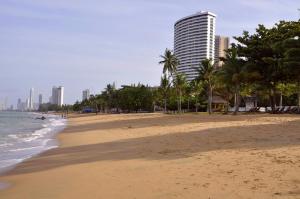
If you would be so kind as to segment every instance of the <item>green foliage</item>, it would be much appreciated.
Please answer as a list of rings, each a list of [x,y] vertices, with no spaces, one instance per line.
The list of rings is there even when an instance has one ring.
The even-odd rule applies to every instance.
[[[168,73],[170,77],[171,76],[176,72],[177,68],[178,64],[179,66],[179,61],[171,50],[167,49],[166,48],[164,55],[161,55],[162,61],[161,61],[158,63],[163,65],[163,72],[164,74]]]
[[[212,112],[212,107],[213,91],[216,81],[217,75],[217,71],[214,66],[211,59],[206,59],[202,61],[199,68],[195,68],[198,72],[198,76],[196,80],[196,81],[201,82],[203,83],[206,88],[208,100],[207,109],[208,113],[211,114]]]
[[[186,79],[184,75],[180,73],[176,73],[176,75],[174,79],[173,80],[173,85],[176,91],[178,99],[178,112],[181,113],[182,109],[182,95],[185,94],[186,89],[187,87],[187,83]]]
[[[140,112],[144,111],[151,112],[156,108],[165,112],[177,110],[180,112],[184,109],[196,108],[196,111],[204,106],[207,106],[207,111],[212,114],[212,106],[213,94],[221,97],[227,101],[227,106],[234,105],[236,113],[244,97],[255,97],[260,106],[271,106],[274,111],[279,99],[287,104],[294,104],[297,100],[300,107],[300,21],[281,21],[272,27],[268,28],[260,24],[253,35],[246,31],[240,36],[235,38],[239,44],[232,45],[230,49],[226,51],[226,56],[219,59],[225,64],[220,68],[216,68],[210,59],[203,60],[196,69],[198,72],[198,76],[195,80],[188,82],[183,74],[176,72],[179,61],[171,50],[167,49],[161,57],[159,64],[163,65],[163,74],[158,88],[153,88],[140,84],[127,86],[117,89],[114,84],[108,84],[104,91],[82,102],[76,102],[71,108],[76,111],[80,111],[85,107],[91,108],[97,112]],[[60,107],[50,107],[50,109],[55,109]],[[41,109],[46,108],[41,105]]]
[[[246,70],[250,75],[247,79],[249,84],[258,84],[261,91],[266,91],[268,94],[273,112],[275,111],[277,87],[275,86],[282,82],[295,81],[295,75],[293,75],[298,69],[296,60],[290,59],[297,54],[297,50],[291,48],[291,43],[297,43],[289,40],[300,34],[299,33],[300,22],[293,21],[289,22],[281,21],[273,27],[269,29],[262,25],[259,25],[254,34],[250,36],[249,32],[244,32],[242,36],[234,38],[239,42],[237,48],[239,57],[244,57],[246,62]],[[293,65],[293,70],[290,69]]]

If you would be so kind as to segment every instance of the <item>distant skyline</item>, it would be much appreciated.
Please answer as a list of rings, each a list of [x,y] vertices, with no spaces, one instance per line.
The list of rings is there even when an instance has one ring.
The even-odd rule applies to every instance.
[[[16,106],[17,98],[24,100],[29,97],[30,87],[35,89],[35,97],[34,101],[38,101],[38,94],[43,94],[44,101],[48,101],[53,85],[60,85],[65,87],[65,103],[73,103],[77,100],[81,100],[83,90],[90,89],[91,93],[99,93],[109,83],[116,82],[117,86],[139,82],[151,85],[158,85],[162,68],[158,65],[159,57],[167,47],[173,49],[173,41],[174,23],[182,17],[193,14],[199,11],[211,11],[217,15],[216,28],[216,34],[231,37],[241,35],[243,30],[254,31],[258,24],[269,26],[281,20],[298,20],[300,3],[294,0],[225,0],[221,1],[217,0],[204,1],[200,0],[166,0],[162,1],[158,0],[111,0],[107,1],[95,0],[84,1],[80,0],[1,0],[0,5],[0,93],[0,102],[8,96],[8,107],[12,104]]]

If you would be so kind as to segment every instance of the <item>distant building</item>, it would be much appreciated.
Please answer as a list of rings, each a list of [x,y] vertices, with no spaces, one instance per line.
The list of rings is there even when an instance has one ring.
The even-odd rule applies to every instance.
[[[61,87],[53,87],[52,90],[51,103],[54,104],[59,105],[57,106],[62,106],[64,103],[64,87],[60,86]]]
[[[4,110],[8,109],[8,99],[9,98],[5,97],[3,105],[2,110]]]
[[[21,111],[26,111],[27,110],[27,106],[26,102],[22,102],[21,105]]]
[[[51,104],[58,104],[58,88],[54,86],[52,89]]]
[[[26,100],[26,105],[25,110],[29,110],[30,108],[30,101],[28,97]]]
[[[230,41],[229,37],[227,37],[216,35],[215,38],[215,65],[218,67],[220,67],[224,64],[222,63],[224,62],[220,61],[220,57],[225,57],[226,51],[229,47]]]
[[[58,105],[61,106],[64,104],[64,87],[60,86],[59,88],[58,86]]]
[[[29,104],[28,109],[30,110],[34,110],[34,88],[32,88],[30,89]]]
[[[214,62],[215,54],[215,31],[216,15],[210,12],[205,12],[201,11],[193,15],[188,16],[181,19],[176,22],[174,28],[174,52],[180,63],[177,68],[177,71],[185,75],[188,81],[195,79],[198,75],[197,69],[203,59],[212,59]]]
[[[82,101],[87,100],[89,99],[90,95],[90,91],[91,90],[87,89],[83,91],[82,94]]]
[[[17,110],[22,111],[22,102],[20,98],[19,98],[17,102]]]
[[[43,102],[43,98],[42,94],[39,94],[39,104],[41,105]]]

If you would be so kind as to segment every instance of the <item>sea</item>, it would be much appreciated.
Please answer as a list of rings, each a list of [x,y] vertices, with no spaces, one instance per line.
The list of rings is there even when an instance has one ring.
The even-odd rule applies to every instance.
[[[0,112],[0,173],[4,172],[12,168],[17,164],[21,162],[46,150],[57,147],[58,143],[55,139],[56,134],[64,129],[67,121],[56,115],[34,113],[28,112]],[[43,115],[46,119],[45,120],[37,119],[42,117]]]

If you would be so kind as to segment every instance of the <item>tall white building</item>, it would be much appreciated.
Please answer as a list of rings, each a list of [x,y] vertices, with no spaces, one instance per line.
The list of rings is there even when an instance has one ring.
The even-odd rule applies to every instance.
[[[61,106],[64,104],[64,87],[60,86],[61,87],[53,87],[52,90],[51,103],[54,104]]]
[[[35,109],[34,108],[34,88],[31,88],[30,91],[29,101],[29,105],[28,109],[31,110]]]
[[[90,95],[90,91],[91,90],[87,89],[83,91],[82,94],[82,101],[87,100],[89,99]]]
[[[61,106],[64,104],[64,87],[60,86],[59,88],[58,86],[58,105]]]
[[[207,59],[212,59],[214,62],[215,54],[215,39],[216,15],[210,12],[202,11],[192,15],[188,16],[181,19],[176,22],[174,28],[174,52],[180,63],[178,67],[177,66],[177,71],[185,75],[188,81],[195,79],[198,75],[196,68],[198,68],[202,60]]]

